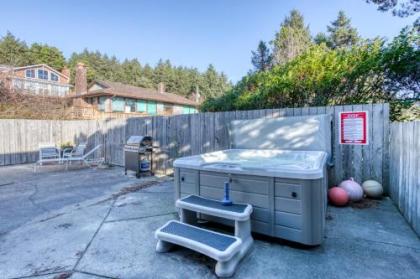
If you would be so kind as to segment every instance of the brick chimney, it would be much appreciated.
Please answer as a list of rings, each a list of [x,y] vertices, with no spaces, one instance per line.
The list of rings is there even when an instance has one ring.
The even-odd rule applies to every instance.
[[[61,71],[62,74],[68,77],[70,77],[70,69],[66,67],[64,67]]]
[[[81,95],[87,93],[87,68],[84,63],[80,62],[76,64],[75,84],[75,94],[76,96]]]
[[[160,82],[158,85],[158,93],[164,93],[165,91],[165,86],[163,82]]]

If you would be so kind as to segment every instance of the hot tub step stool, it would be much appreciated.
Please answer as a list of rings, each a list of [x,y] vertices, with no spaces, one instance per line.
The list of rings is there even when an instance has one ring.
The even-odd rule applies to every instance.
[[[200,228],[174,220],[169,222],[156,231],[155,235],[158,240],[158,243],[156,249],[157,252],[167,252],[172,248],[173,244],[179,245],[190,249],[196,251],[216,260],[217,262],[215,270],[216,274],[221,277],[230,277],[235,271],[236,267],[240,260],[239,253],[242,243],[240,239],[236,237],[211,231],[206,229]]]
[[[223,206],[220,201],[209,199],[194,195],[191,195],[184,198],[177,200],[176,205],[180,210],[181,222],[175,221],[171,221],[156,231],[155,235],[158,240],[156,248],[156,252],[165,252],[169,251],[173,244],[177,244],[209,256],[217,261],[215,272],[220,277],[228,277],[233,275],[240,260],[244,257],[251,247],[253,243],[253,239],[251,235],[251,229],[250,216],[252,212],[252,206],[248,204],[234,204],[230,206]],[[196,219],[197,213],[202,213],[208,215],[219,217],[235,221],[235,236],[220,233],[194,226]]]

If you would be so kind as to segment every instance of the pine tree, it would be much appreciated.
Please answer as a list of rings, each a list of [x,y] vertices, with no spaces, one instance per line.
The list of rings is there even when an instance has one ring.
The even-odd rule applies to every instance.
[[[311,38],[308,26],[305,26],[303,16],[296,10],[291,10],[290,16],[286,17],[281,26],[279,32],[276,33],[274,41],[272,42],[273,46],[273,64],[283,64],[291,60],[297,56],[302,53],[310,46],[311,42]]]
[[[5,36],[0,39],[0,64],[4,64],[14,66],[21,66],[29,64],[28,48],[25,42],[17,39],[12,33],[8,32]]]
[[[331,47],[331,42],[329,38],[325,33],[321,32],[317,34],[314,38],[314,42],[319,45],[321,45],[323,43],[327,46]]]
[[[270,52],[270,50],[267,45],[264,41],[260,41],[258,45],[258,47],[256,51],[252,51],[252,57],[251,61],[256,71],[265,71],[269,69],[271,65],[272,60],[272,56]]]
[[[46,44],[42,45],[42,44],[35,43],[30,46],[28,54],[29,56],[29,64],[46,64],[57,70],[61,71],[64,67],[66,65],[66,61],[64,56],[62,52],[58,48],[46,45]]]
[[[350,47],[356,44],[360,39],[358,35],[357,30],[351,26],[351,22],[349,18],[346,17],[344,11],[340,11],[336,20],[331,22],[331,26],[326,26],[329,33],[329,39],[331,43],[331,46],[333,49],[343,47]]]
[[[375,4],[378,6],[378,10],[384,12],[391,10],[394,16],[405,17],[407,17],[415,14],[419,12],[420,12],[420,1],[418,0],[401,0],[403,1],[397,0],[366,0],[366,2]],[[419,19],[415,20],[418,22]],[[399,1],[399,5],[398,7],[398,3]]]
[[[142,70],[142,75],[139,81],[137,86],[138,86],[146,88],[156,88],[156,86],[153,82],[153,69],[149,64],[145,64]]]
[[[142,68],[140,62],[136,59],[130,59],[132,60],[125,59],[121,65],[121,67],[122,77],[120,81],[127,84],[130,84],[138,86],[142,76]]]
[[[227,78],[223,73],[219,74],[213,66],[209,66],[206,72],[200,73],[196,68],[178,67],[173,66],[169,60],[160,60],[154,68],[147,63],[142,67],[140,63],[137,59],[127,60],[121,62],[116,58],[103,54],[98,51],[92,52],[86,49],[80,53],[73,53],[68,63],[74,78],[74,70],[77,62],[84,62],[88,68],[88,82],[95,80],[107,80],[120,82],[146,88],[151,88],[156,89],[160,82],[165,83],[165,91],[175,93],[188,97],[191,93],[199,91],[203,97],[223,94],[231,86]]]
[[[173,81],[172,74],[172,66],[169,60],[164,61],[160,59],[157,64],[153,72],[153,82],[156,86],[157,85],[162,82],[165,84],[165,88],[169,93],[171,89],[172,91],[172,79]]]
[[[202,78],[199,89],[200,89],[200,94],[206,98],[213,97],[217,97],[223,95],[230,87],[230,85],[225,74],[223,73],[219,74],[216,70],[214,66],[210,64],[207,69]]]

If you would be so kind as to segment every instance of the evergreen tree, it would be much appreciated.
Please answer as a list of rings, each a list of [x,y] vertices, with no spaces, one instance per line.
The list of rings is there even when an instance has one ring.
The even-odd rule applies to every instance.
[[[212,64],[210,64],[207,69],[203,76],[200,88],[200,94],[206,98],[213,97],[217,97],[222,95],[228,90],[230,86],[227,80],[227,78],[223,73],[219,74],[217,72]]]
[[[156,87],[159,83],[163,82],[165,86],[165,90],[168,92],[174,92],[176,88],[175,89],[174,80],[174,75],[172,66],[169,60],[164,61],[160,59],[154,70],[153,79],[154,84]]]
[[[121,70],[122,74],[121,79],[120,81],[127,84],[132,84],[138,86],[139,86],[140,81],[142,76],[142,68],[140,63],[137,59],[133,59],[131,60],[125,59],[121,65]]]
[[[5,36],[0,39],[0,64],[4,64],[14,66],[21,66],[29,64],[28,53],[28,48],[25,42],[17,39],[12,33],[8,32]]]
[[[189,97],[188,96],[192,93],[193,87],[193,86],[189,69],[184,67],[179,66],[175,68],[174,69],[174,75],[175,77],[174,81],[174,85],[177,89],[176,92],[183,96]]]
[[[218,73],[211,64],[205,73],[199,72],[196,68],[178,67],[173,66],[169,60],[160,60],[155,67],[145,64],[143,68],[137,59],[126,59],[122,62],[118,60],[115,56],[109,56],[98,51],[90,51],[86,48],[81,52],[72,54],[67,63],[62,53],[58,48],[44,44],[34,43],[29,49],[24,41],[20,41],[9,32],[0,39],[0,64],[6,64],[14,66],[21,66],[31,64],[47,64],[60,71],[64,66],[69,66],[71,73],[71,81],[74,82],[76,63],[83,62],[87,67],[87,75],[88,83],[94,80],[106,80],[125,83],[140,87],[156,89],[160,82],[164,82],[166,91],[188,97],[194,92],[198,92],[203,96],[216,96],[224,93],[231,85],[226,76],[222,73]]]
[[[121,63],[118,60],[115,56],[112,56],[107,62],[109,68],[107,69],[108,80],[118,82],[120,82],[124,80],[124,75]]]
[[[149,64],[145,64],[142,70],[142,75],[137,86],[143,87],[146,88],[156,88],[156,87],[153,82],[153,69]]]
[[[378,6],[378,10],[384,12],[391,10],[394,16],[405,17],[413,15],[419,12],[420,12],[420,1],[418,0],[401,0],[403,1],[395,0],[366,0],[366,2],[375,4]],[[398,3],[399,1],[400,3],[399,7],[397,7]]]
[[[204,96],[201,86],[203,83],[203,75],[195,68],[191,68],[189,71],[190,88],[190,93],[197,93]]]
[[[272,56],[270,52],[270,50],[267,45],[264,41],[260,41],[258,45],[258,47],[256,51],[252,51],[252,57],[251,61],[256,71],[265,71],[269,69],[271,65],[272,60]]]
[[[286,63],[305,51],[311,44],[311,38],[308,26],[305,26],[303,16],[296,10],[291,10],[290,16],[286,17],[281,26],[279,32],[276,33],[274,41],[272,43],[274,48],[273,51],[273,62],[277,65]]]
[[[329,33],[329,39],[331,43],[331,48],[349,47],[355,45],[360,39],[358,35],[357,30],[351,26],[351,22],[349,18],[345,15],[344,11],[339,11],[338,17],[335,21],[331,22],[331,25],[326,27]]]
[[[46,64],[57,70],[61,71],[64,67],[66,65],[66,61],[64,56],[62,52],[58,48],[46,45],[47,44],[41,45],[43,44],[33,43],[29,49],[29,64]]]
[[[331,47],[331,42],[329,38],[325,33],[321,32],[317,34],[314,39],[314,42],[319,45],[323,43],[327,46]]]

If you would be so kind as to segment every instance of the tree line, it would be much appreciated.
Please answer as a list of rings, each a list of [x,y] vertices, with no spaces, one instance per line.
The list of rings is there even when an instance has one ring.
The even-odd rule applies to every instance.
[[[218,72],[211,63],[204,72],[200,72],[197,68],[178,66],[172,65],[169,60],[161,60],[154,66],[147,64],[142,65],[136,58],[132,59],[119,60],[114,56],[109,56],[98,51],[90,51],[86,49],[79,53],[74,52],[67,61],[62,52],[56,47],[38,43],[34,43],[29,46],[23,41],[17,38],[12,33],[8,32],[0,40],[0,64],[4,64],[14,66],[20,66],[36,64],[47,64],[60,72],[65,66],[70,69],[72,82],[74,82],[75,66],[78,62],[83,62],[88,68],[87,74],[89,82],[93,80],[105,80],[114,81],[141,87],[152,88],[156,88],[160,82],[164,82],[166,91],[176,93],[183,96],[188,97],[195,91],[205,98],[219,96],[231,88],[231,84],[226,75],[222,72]]]
[[[412,103],[420,98],[420,28],[416,21],[412,26],[404,28],[399,35],[388,43],[382,38],[365,39],[361,37],[352,25],[350,20],[343,11],[339,12],[337,18],[326,27],[326,33],[320,33],[312,37],[309,28],[300,12],[293,9],[288,16],[282,22],[272,41],[268,42],[260,41],[256,50],[252,51],[251,61],[254,68],[224,95],[214,98],[210,98],[203,103],[202,110],[207,111],[216,111],[306,106],[317,106],[379,102],[392,102],[402,100],[408,100]]]

